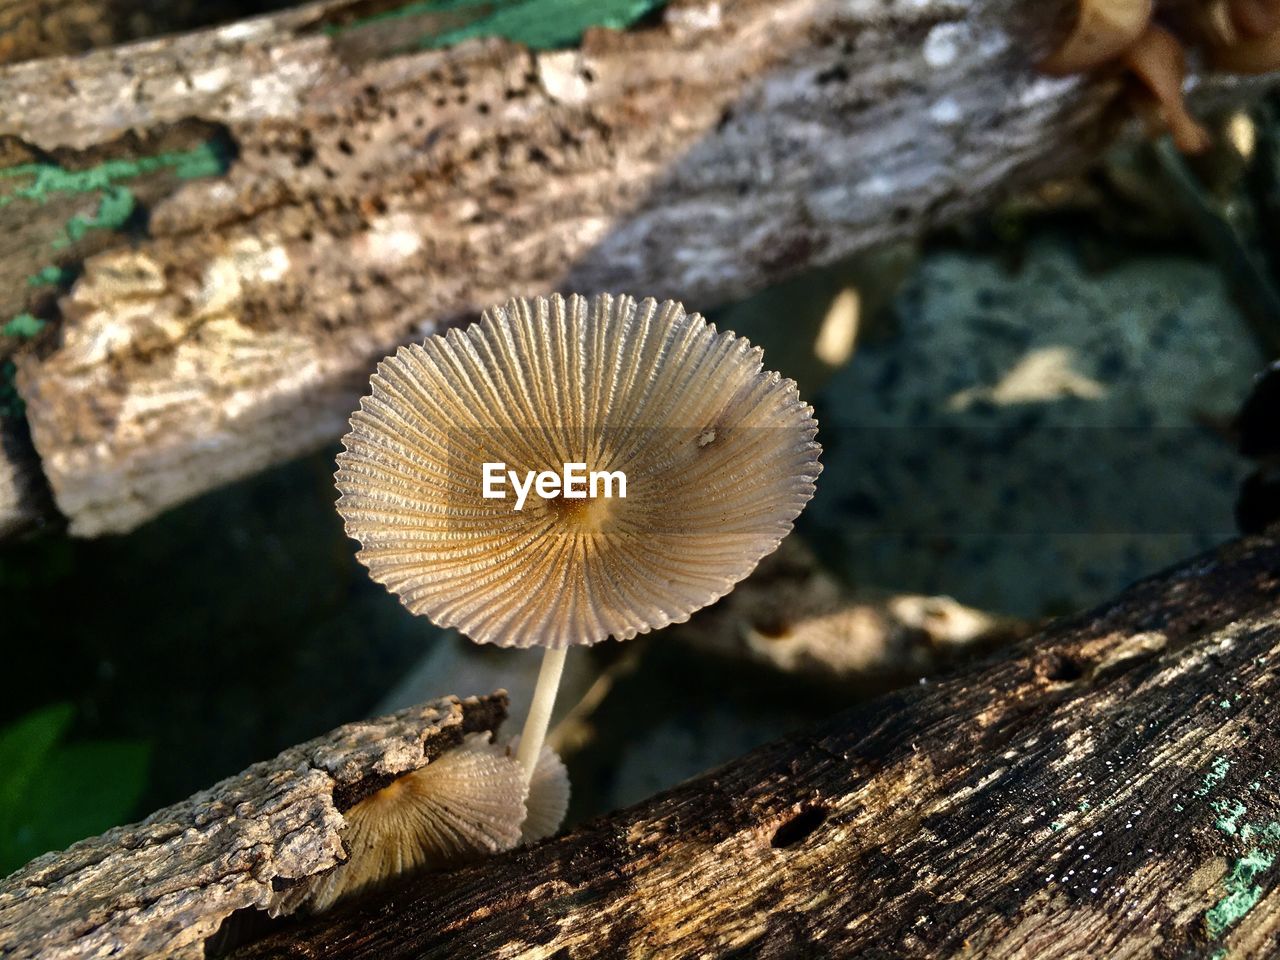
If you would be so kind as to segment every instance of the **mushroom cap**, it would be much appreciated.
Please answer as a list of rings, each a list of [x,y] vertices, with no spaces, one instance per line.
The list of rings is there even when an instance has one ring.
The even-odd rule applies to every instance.
[[[556,752],[548,745],[544,744],[529,782],[525,804],[526,814],[521,826],[521,844],[531,843],[554,835],[563,822],[568,809],[571,787],[566,767]],[[508,746],[508,752],[514,757],[521,738],[516,735]]]
[[[524,772],[518,762],[507,756],[505,749],[489,742],[488,733],[469,734],[464,743],[354,804],[344,815],[346,822],[342,835],[349,859],[301,888],[300,897],[313,912],[325,911],[336,902],[400,874],[421,869],[436,869],[515,847],[522,840],[522,825],[526,818]],[[289,912],[292,902],[277,912]]]
[[[477,324],[401,348],[379,365],[346,437],[336,476],[347,533],[362,544],[358,559],[411,610],[480,641],[506,646],[555,648],[624,638],[679,622],[727,593],[779,544],[812,494],[821,466],[812,409],[799,400],[795,383],[762,369],[762,351],[670,301],[575,296],[512,300],[485,313]],[[485,463],[501,463],[523,480],[529,470],[561,473],[568,462],[625,474],[626,497],[573,499],[530,492],[522,510],[513,509],[514,498],[485,499],[482,484]]]

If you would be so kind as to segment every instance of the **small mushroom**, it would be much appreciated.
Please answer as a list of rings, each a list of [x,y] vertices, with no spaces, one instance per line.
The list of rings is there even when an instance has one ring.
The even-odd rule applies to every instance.
[[[1182,90],[1185,73],[1185,57],[1181,46],[1173,35],[1158,25],[1152,23],[1126,53],[1125,62],[1155,99],[1162,119],[1178,149],[1185,153],[1198,153],[1208,149],[1210,142],[1208,134],[1187,110]]]
[[[1137,41],[1150,23],[1153,12],[1153,0],[1081,0],[1077,21],[1068,37],[1041,65],[1041,69],[1050,74],[1061,75],[1090,70],[1118,57]]]
[[[678,622],[727,593],[779,544],[812,494],[820,470],[812,409],[800,401],[794,382],[762,369],[762,351],[670,301],[575,296],[512,300],[485,312],[478,324],[399,349],[380,364],[347,434],[336,477],[347,533],[363,545],[357,556],[410,609],[483,643],[546,649],[517,756],[529,778],[540,755],[568,647],[627,638]],[[517,510],[511,498],[485,497],[484,471],[494,463],[513,471],[512,480],[581,463],[590,472],[623,474],[626,496],[573,496],[540,485]]]
[[[554,834],[564,820],[570,797],[570,784],[565,766],[556,753],[544,744],[531,778],[525,803],[526,812],[521,827],[520,843],[531,843]],[[510,746],[517,749],[520,738],[516,736]]]
[[[1235,27],[1243,36],[1257,38],[1268,36],[1280,30],[1280,0],[1229,0],[1229,8],[1231,19]]]
[[[1111,61],[1121,61],[1155,100],[1163,127],[1167,128],[1179,149],[1187,153],[1201,152],[1210,145],[1208,134],[1187,110],[1181,89],[1185,76],[1185,58],[1181,44],[1168,30],[1153,22],[1154,0],[1080,0],[1079,15],[1071,35],[1040,65],[1043,72],[1058,75],[1087,71]],[[1226,0],[1233,5],[1229,8],[1206,5],[1202,11],[1209,24],[1209,34],[1234,31],[1233,23],[1242,19],[1254,24],[1262,23],[1264,14],[1275,11],[1278,0]],[[1223,57],[1238,48],[1234,45],[1224,49]]]
[[[452,866],[483,855],[500,852],[554,833],[565,815],[570,790],[564,766],[550,749],[545,748],[526,792],[524,771],[504,747],[491,743],[487,733],[469,735],[463,743],[415,771],[405,774],[353,805],[344,813],[345,825],[341,832],[348,859],[330,871],[287,891],[273,905],[272,914],[288,913],[303,907],[313,912],[325,911],[339,901],[379,885],[397,874]]]
[[[1248,36],[1229,44],[1215,48],[1212,53],[1212,63],[1215,68],[1241,74],[1261,74],[1280,69],[1280,30],[1263,35]]]

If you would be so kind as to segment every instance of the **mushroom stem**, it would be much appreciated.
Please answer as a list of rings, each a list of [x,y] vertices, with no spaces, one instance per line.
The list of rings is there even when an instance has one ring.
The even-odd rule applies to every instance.
[[[521,736],[517,752],[517,759],[524,769],[526,787],[533,776],[544,743],[556,697],[567,653],[567,646],[557,649],[549,648],[545,650],[529,711]]]

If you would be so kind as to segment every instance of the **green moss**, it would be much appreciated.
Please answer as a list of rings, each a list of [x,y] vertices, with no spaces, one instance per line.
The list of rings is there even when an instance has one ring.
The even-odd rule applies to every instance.
[[[1262,886],[1255,882],[1257,876],[1270,868],[1274,862],[1274,856],[1255,847],[1234,863],[1223,884],[1228,893],[1206,913],[1207,930],[1211,938],[1217,938],[1246,915],[1259,900],[1262,893]]]
[[[502,37],[536,49],[554,49],[576,45],[587,28],[594,26],[625,29],[650,12],[664,6],[665,0],[420,0],[381,14],[331,29],[331,33],[346,33],[372,23],[440,14],[462,25],[420,36],[417,45],[424,49],[436,49],[451,46],[476,37]]]
[[[1225,833],[1234,836],[1239,832],[1239,820],[1246,812],[1246,806],[1238,801],[1219,800],[1210,805],[1219,816],[1215,823],[1215,827]],[[1244,828],[1247,832],[1250,828],[1246,824]]]
[[[69,171],[57,165],[44,163],[26,164],[0,170],[0,209],[21,201],[44,204],[57,195],[102,194],[94,216],[74,215],[66,222],[63,235],[53,241],[54,249],[62,249],[79,240],[91,229],[119,229],[135,210],[136,202],[133,192],[119,182],[167,169],[183,180],[225,173],[228,162],[213,143],[205,143],[189,151],[173,152],[129,160],[110,160],[84,171]],[[57,281],[44,279],[57,267],[47,267],[35,275],[39,283]]]
[[[1230,763],[1225,757],[1219,756],[1214,758],[1210,772],[1206,774],[1200,787],[1195,790],[1196,796],[1204,797],[1213,790],[1225,777],[1230,767]]]
[[[111,160],[84,171],[69,171],[57,165],[44,163],[24,164],[0,170],[0,210],[19,202],[42,205],[59,195],[100,194],[97,208],[91,216],[76,213],[64,224],[63,232],[50,243],[54,249],[64,249],[79,241],[92,229],[116,230],[125,225],[137,206],[133,190],[119,182],[167,169],[183,180],[225,173],[228,161],[214,143],[204,143],[189,151],[171,152],[130,160]],[[11,318],[1,329],[6,336],[33,337],[46,325],[44,321],[27,312]],[[26,279],[28,286],[58,285],[68,279],[69,272],[51,263]],[[11,373],[6,379],[0,379],[0,413],[10,416],[21,414],[22,406],[13,389]]]
[[[25,338],[33,337],[41,331],[47,323],[43,320],[27,313],[22,313],[12,318],[1,328],[6,336]]]
[[[424,39],[421,44],[425,48],[437,48],[453,45],[474,37],[497,36],[518,42],[535,49],[554,49],[573,45],[579,42],[585,30],[591,26],[625,29],[647,14],[663,5],[663,0],[527,0],[521,3],[501,6],[489,16],[464,27]],[[461,0],[473,4],[476,0]]]
[[[70,171],[53,164],[37,163],[20,165],[0,170],[0,180],[25,180],[30,182],[6,191],[0,188],[0,209],[21,199],[43,204],[56,194],[73,194],[106,191],[120,181],[167,169],[184,179],[218,175],[226,171],[226,160],[213,143],[204,143],[189,151],[173,152],[127,160],[110,160],[84,171]]]
[[[37,273],[27,278],[28,286],[35,287],[47,285],[59,285],[69,279],[71,271],[50,264]]]
[[[123,226],[134,211],[136,203],[132,192],[125,186],[112,186],[105,190],[99,204],[98,211],[94,217],[88,218],[78,214],[70,218],[65,226],[65,236],[55,239],[52,244],[55,249],[65,248],[82,239],[90,229],[117,229]]]

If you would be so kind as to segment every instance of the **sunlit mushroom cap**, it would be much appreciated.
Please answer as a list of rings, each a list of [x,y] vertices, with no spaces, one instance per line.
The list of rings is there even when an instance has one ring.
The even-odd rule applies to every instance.
[[[279,912],[289,912],[299,900],[315,912],[398,875],[422,869],[436,869],[514,847],[522,840],[522,825],[526,817],[526,787],[521,766],[501,747],[490,743],[487,734],[471,734],[462,745],[439,756],[420,769],[400,777],[346,810],[342,837],[349,858],[329,872],[313,880],[282,904]]]
[[[762,369],[762,350],[667,301],[559,296],[515,301],[486,312],[477,324],[400,349],[380,364],[338,456],[338,507],[372,577],[398,595],[406,607],[482,642],[516,647],[591,644],[612,636],[622,640],[681,620],[725,594],[780,542],[811,495],[820,469],[812,409],[799,400],[794,382]],[[482,483],[485,463],[501,463],[523,478],[528,471],[562,473],[565,463],[584,463],[587,472],[623,471],[627,495],[581,499],[530,494],[521,511],[513,508],[514,497],[485,499]]]

